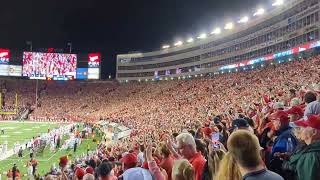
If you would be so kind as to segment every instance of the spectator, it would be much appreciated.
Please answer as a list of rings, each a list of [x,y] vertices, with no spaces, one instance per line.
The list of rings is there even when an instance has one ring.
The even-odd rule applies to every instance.
[[[235,159],[239,167],[242,176],[244,180],[283,180],[283,178],[279,175],[266,169],[260,156],[260,147],[258,139],[256,136],[249,132],[244,130],[239,130],[230,135],[228,142],[227,142],[230,155]]]
[[[82,180],[85,174],[85,173],[84,169],[80,168],[77,168],[75,172],[75,174],[76,180]]]
[[[313,180],[320,179],[320,171],[319,173],[320,165],[320,116],[310,115],[306,121],[305,120],[295,121],[294,124],[302,129],[300,131],[301,135],[301,139],[307,144],[296,151],[290,158],[289,164],[291,168],[296,173],[298,180]]]
[[[253,133],[254,133],[254,131],[250,125],[249,125],[248,121],[242,118],[239,118],[232,121],[233,132],[240,129],[244,129],[249,131]]]
[[[196,174],[194,169],[192,165],[187,160],[183,159],[179,160],[176,160],[174,163],[172,171],[172,176],[173,180],[195,180],[195,174]]]
[[[177,141],[177,148],[179,152],[179,154],[181,154],[183,158],[187,159],[192,165],[195,171],[196,179],[197,180],[201,180],[202,174],[206,160],[204,158],[199,151],[197,153],[195,140],[190,133],[182,133],[178,135],[176,139]]]
[[[115,176],[111,175],[112,167],[112,165],[110,163],[106,162],[103,163],[99,165],[101,166],[99,166],[97,171],[99,172],[97,172],[99,179],[100,180],[116,180],[117,178]]]
[[[218,173],[217,171],[215,178],[213,179],[222,180],[241,180],[242,178],[241,173],[239,167],[236,162],[234,158],[232,157],[230,153],[226,153],[226,154],[223,158],[219,166]]]
[[[160,146],[160,153],[162,157],[162,160],[160,164],[160,167],[164,169],[166,172],[168,176],[168,180],[172,180],[172,171],[174,160],[171,153],[166,144],[162,143]]]

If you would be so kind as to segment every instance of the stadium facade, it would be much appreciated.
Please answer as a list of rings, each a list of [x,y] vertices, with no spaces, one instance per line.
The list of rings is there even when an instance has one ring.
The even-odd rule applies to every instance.
[[[116,77],[118,81],[122,82],[133,81],[146,81],[170,79],[174,79],[195,76],[202,76],[209,73],[223,73],[224,70],[233,69],[244,66],[273,59],[287,55],[293,55],[309,49],[320,46],[319,35],[319,16],[320,4],[319,0],[292,0],[282,6],[274,8],[261,16],[248,21],[247,23],[239,24],[231,30],[227,30],[218,35],[211,35],[206,38],[190,43],[186,43],[182,45],[146,53],[139,53],[121,54],[117,56],[117,70]]]

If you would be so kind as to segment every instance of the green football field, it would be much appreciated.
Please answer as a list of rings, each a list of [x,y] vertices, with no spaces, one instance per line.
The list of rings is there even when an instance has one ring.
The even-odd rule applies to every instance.
[[[8,141],[8,148],[12,148],[14,143],[18,141],[21,144],[35,136],[48,132],[48,128],[52,129],[57,128],[61,125],[57,124],[41,123],[15,122],[0,122],[0,129],[3,128],[5,129],[5,135],[0,135],[0,143],[1,145],[4,141]],[[53,164],[58,165],[60,157],[67,155],[72,159],[82,155],[87,152],[87,148],[89,145],[90,150],[94,150],[97,145],[92,138],[82,140],[81,146],[78,146],[77,150],[74,154],[73,149],[67,150],[59,150],[54,153],[50,151],[49,147],[45,149],[43,153],[36,155],[35,159],[39,162],[38,167],[38,172],[41,176],[48,172]],[[0,175],[1,173],[3,178],[8,170],[8,169],[12,168],[13,164],[16,163],[18,168],[22,174],[26,174],[27,170],[26,165],[29,160],[29,153],[27,150],[23,152],[23,158],[19,159],[16,154],[4,160],[0,161]],[[69,138],[69,137],[64,136],[61,144],[63,144],[65,140]]]

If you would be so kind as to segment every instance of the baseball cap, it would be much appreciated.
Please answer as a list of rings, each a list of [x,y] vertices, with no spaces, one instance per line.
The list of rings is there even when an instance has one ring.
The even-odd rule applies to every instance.
[[[320,130],[320,116],[318,115],[310,115],[312,116],[308,116],[307,120],[303,120],[295,121],[294,124],[295,125],[299,127],[312,127],[312,128]]]
[[[283,111],[278,111],[269,116],[270,119],[273,120],[278,120],[283,124],[289,123],[289,116],[288,118],[289,114],[287,112]]]
[[[93,174],[94,174],[94,169],[90,166],[86,168],[86,173]]]
[[[293,98],[290,102],[291,107],[292,106],[295,106],[300,105],[300,101],[299,98]]]
[[[232,121],[232,129],[239,128],[248,128],[250,126],[248,122],[246,122],[248,121],[242,118],[239,118]]]
[[[63,167],[67,165],[68,161],[68,157],[66,156],[62,156],[64,157],[60,157],[60,163],[59,161],[60,166],[64,166]]]
[[[139,167],[135,168],[133,168],[126,170],[123,174],[123,179],[126,180],[153,180],[151,173],[147,170]]]
[[[133,167],[136,166],[137,162],[137,157],[136,155],[132,153],[130,153],[126,154],[122,159],[121,157],[120,162],[124,163],[125,166]]]
[[[81,168],[77,168],[75,172],[77,178],[78,177],[80,179],[82,179],[85,174],[85,171]]]
[[[283,109],[284,108],[284,104],[281,102],[277,102],[273,104],[273,109]]]
[[[213,132],[211,128],[207,127],[203,128],[200,130],[207,136],[211,136],[209,135]]]
[[[284,112],[288,113],[290,115],[296,114],[300,116],[303,116],[304,114],[304,113],[303,109],[299,106],[294,106]]]

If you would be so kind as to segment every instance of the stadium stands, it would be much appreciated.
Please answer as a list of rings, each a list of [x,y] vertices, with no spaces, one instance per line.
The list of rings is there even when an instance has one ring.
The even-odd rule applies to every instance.
[[[166,134],[171,135],[183,132],[191,132],[197,139],[208,140],[204,137],[211,137],[212,132],[221,132],[223,138],[218,140],[224,143],[219,146],[225,146],[233,125],[232,120],[241,117],[246,117],[267,153],[267,145],[263,144],[266,128],[270,131],[276,130],[270,123],[273,116],[268,117],[270,113],[275,112],[277,102],[282,102],[285,107],[290,107],[290,101],[296,97],[303,104],[304,93],[308,91],[319,92],[320,56],[307,59],[299,59],[283,64],[270,66],[245,72],[223,74],[212,77],[205,77],[188,80],[172,81],[165,81],[154,83],[131,83],[120,85],[116,82],[98,83],[69,82],[65,83],[57,82],[40,82],[40,89],[39,105],[30,115],[33,120],[65,119],[92,122],[102,119],[106,119],[121,123],[133,129],[130,138],[124,139],[101,151],[97,159],[112,159],[119,160],[123,153],[134,152],[139,153],[139,147],[145,139],[155,148],[163,141]],[[34,103],[33,95],[35,82],[31,81],[18,81],[2,80],[6,85],[7,93],[22,92],[20,105],[24,106],[27,103]],[[206,152],[197,143],[197,152],[201,152],[204,157]],[[155,154],[153,155],[160,161],[162,156]],[[172,158],[182,158],[178,155],[171,154]],[[195,172],[198,178],[203,173]],[[285,177],[289,174],[278,173]],[[154,167],[151,160],[149,166]],[[295,94],[290,93],[294,88]],[[267,168],[270,164],[266,160]],[[204,149],[209,148],[205,144]],[[177,144],[172,147],[177,148]],[[28,93],[30,96],[23,95]]]
[[[48,170],[45,179],[88,179],[114,180],[118,179],[139,180],[210,180],[271,179],[280,180],[284,179],[313,180],[320,179],[320,101],[319,6],[319,0],[294,0],[285,6],[274,10],[263,17],[248,23],[245,27],[241,27],[218,37],[214,36],[185,45],[180,43],[174,48],[167,47],[160,51],[119,55],[117,61],[117,82],[40,81],[36,91],[36,81],[1,79],[2,101],[2,111],[11,111],[15,105],[14,97],[18,94],[18,115],[2,115],[0,120],[10,120],[25,117],[32,121],[82,122],[94,126],[100,119],[115,122],[132,129],[130,136],[114,142],[105,138],[98,144],[95,152],[70,160],[65,156],[60,158],[59,166]],[[13,177],[13,172],[9,169],[8,178]],[[244,61],[248,62],[244,65],[239,65]]]

